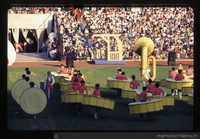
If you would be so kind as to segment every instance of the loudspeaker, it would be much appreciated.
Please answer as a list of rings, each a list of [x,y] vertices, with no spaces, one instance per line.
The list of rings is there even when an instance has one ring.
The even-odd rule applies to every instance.
[[[176,52],[169,52],[168,55],[168,66],[175,66],[176,64]]]

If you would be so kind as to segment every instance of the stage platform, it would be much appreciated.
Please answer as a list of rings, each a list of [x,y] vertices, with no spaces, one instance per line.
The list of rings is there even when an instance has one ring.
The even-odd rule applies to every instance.
[[[117,64],[122,65],[126,64],[126,61],[123,60],[119,61],[109,61],[106,59],[94,59],[92,60],[94,64],[101,65],[107,65],[105,64],[109,65],[113,65],[111,64],[116,65]]]

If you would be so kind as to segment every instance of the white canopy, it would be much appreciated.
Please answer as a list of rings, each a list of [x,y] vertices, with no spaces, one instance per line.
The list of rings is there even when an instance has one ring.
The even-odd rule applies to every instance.
[[[51,31],[52,23],[52,14],[8,14],[8,29],[12,29],[13,35],[14,38],[16,43],[18,43],[19,35],[19,29],[21,29],[25,39],[26,37],[27,39],[27,34],[29,30],[31,30],[36,39],[38,43],[38,52],[39,50],[39,49],[42,44],[43,39],[44,31],[46,28],[48,35]]]

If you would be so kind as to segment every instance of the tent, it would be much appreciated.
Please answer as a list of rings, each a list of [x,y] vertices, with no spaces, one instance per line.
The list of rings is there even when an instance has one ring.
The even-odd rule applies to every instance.
[[[39,52],[39,48],[41,48],[43,41],[43,37],[45,28],[48,34],[51,32],[52,26],[52,20],[54,15],[52,14],[8,14],[8,31],[11,30],[12,30],[12,34],[16,43],[20,42],[19,41],[19,34],[20,28],[25,39],[26,37],[27,39],[27,35],[29,31],[31,31],[36,39],[38,43],[37,50],[37,52]]]
[[[15,62],[16,58],[16,52],[11,42],[8,40],[7,47],[7,51],[8,49],[7,54],[7,65],[10,66]]]

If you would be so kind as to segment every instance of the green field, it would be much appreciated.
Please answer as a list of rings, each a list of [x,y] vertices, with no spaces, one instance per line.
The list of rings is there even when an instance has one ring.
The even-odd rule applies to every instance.
[[[93,87],[98,82],[101,86],[101,93],[103,97],[115,100],[115,107],[113,111],[109,110],[102,109],[99,113],[99,120],[93,120],[94,108],[92,107],[84,106],[82,116],[77,115],[77,111],[74,104],[61,103],[61,94],[60,90],[59,85],[55,85],[53,97],[51,100],[48,100],[46,108],[42,112],[38,114],[36,120],[31,119],[29,114],[25,113],[21,108],[19,104],[15,102],[11,95],[11,91],[13,83],[14,83],[19,75],[24,72],[24,68],[8,68],[7,93],[7,98],[8,108],[7,115],[8,119],[7,122],[7,126],[9,130],[49,130],[86,131],[137,131],[141,130],[152,131],[185,131],[192,130],[193,126],[193,106],[187,104],[187,96],[183,96],[182,99],[178,99],[175,95],[175,102],[174,106],[163,106],[164,108],[161,112],[162,116],[158,116],[156,112],[152,113],[155,120],[151,122],[145,114],[143,123],[139,119],[139,114],[129,114],[128,103],[133,101],[129,99],[123,99],[117,95],[117,90],[109,89],[106,85],[107,77],[114,76],[116,75],[117,69],[116,67],[78,67],[77,65],[76,69],[80,70],[84,74],[86,82],[91,82]],[[168,77],[168,72],[171,68],[171,66],[156,66],[156,78],[155,82],[160,82],[160,80]],[[30,68],[31,71],[37,74],[41,83],[42,89],[45,76],[47,71],[56,71],[58,67],[46,68],[38,68]],[[122,67],[122,70],[125,71],[127,77],[131,78],[131,75],[135,75],[136,79],[140,81],[140,89],[142,86],[139,67]],[[170,95],[170,89],[162,87]],[[186,66],[183,68],[187,68]]]

